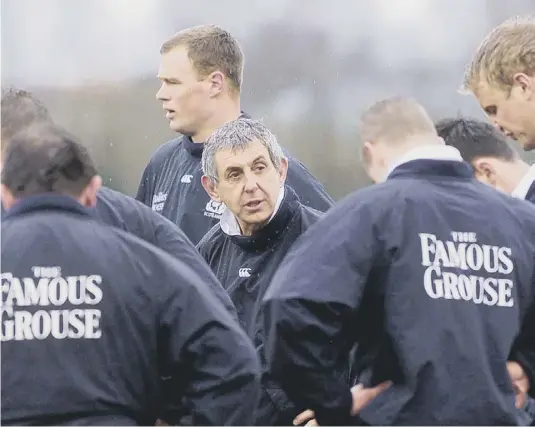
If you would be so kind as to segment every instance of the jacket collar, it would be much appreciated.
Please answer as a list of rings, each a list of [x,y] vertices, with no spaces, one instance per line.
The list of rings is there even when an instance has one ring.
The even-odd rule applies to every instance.
[[[451,146],[434,144],[432,145],[426,145],[409,150],[406,154],[393,165],[391,167],[388,173],[388,177],[397,168],[402,165],[415,160],[434,160],[451,161],[464,162],[459,150]]]
[[[183,136],[183,146],[188,152],[191,156],[201,158],[203,151],[204,147],[204,143],[196,143],[188,136]],[[242,111],[240,115],[237,119],[244,118],[252,118],[248,114]]]
[[[2,220],[6,220],[11,218],[15,218],[23,215],[36,212],[51,211],[66,212],[82,216],[86,216],[90,218],[95,218],[91,210],[80,203],[73,197],[52,193],[45,193],[26,197],[20,200],[13,206],[5,211]]]
[[[532,165],[528,171],[511,194],[514,197],[521,199],[526,199],[532,185],[535,181],[535,165]]]
[[[280,191],[279,198],[280,202],[269,221],[265,226],[255,232],[250,236],[244,236],[240,234],[236,234],[230,235],[226,233],[227,238],[230,238],[232,242],[241,248],[248,251],[262,252],[275,245],[285,233],[285,231],[299,210],[300,202],[294,191],[289,187],[285,187],[284,191]]]

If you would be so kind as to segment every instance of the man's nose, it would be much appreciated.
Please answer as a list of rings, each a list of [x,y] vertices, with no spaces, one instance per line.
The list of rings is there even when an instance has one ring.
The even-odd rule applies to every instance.
[[[258,180],[256,175],[252,173],[245,173],[245,191],[246,191],[250,192],[256,190],[258,187]]]
[[[157,100],[163,101],[164,100],[168,100],[169,98],[164,87],[164,85],[163,84],[157,92],[156,91],[156,96]]]

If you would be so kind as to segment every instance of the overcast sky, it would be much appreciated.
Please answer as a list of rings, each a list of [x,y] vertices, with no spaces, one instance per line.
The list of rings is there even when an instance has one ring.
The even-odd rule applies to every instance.
[[[485,6],[487,0],[194,0],[1,0],[2,58],[2,78],[4,82],[20,85],[70,85],[88,81],[117,80],[156,73],[160,45],[168,36],[187,26],[204,23],[216,23],[228,29],[241,40],[247,39],[260,26],[271,21],[283,19],[296,26],[315,26],[327,31],[336,49],[343,51],[350,47],[362,36],[369,37],[386,65],[399,66],[412,61],[451,61],[452,57],[465,56],[475,47],[465,41],[479,37],[487,31],[489,24]],[[526,13],[531,0],[492,0],[496,2],[507,2],[511,13]]]

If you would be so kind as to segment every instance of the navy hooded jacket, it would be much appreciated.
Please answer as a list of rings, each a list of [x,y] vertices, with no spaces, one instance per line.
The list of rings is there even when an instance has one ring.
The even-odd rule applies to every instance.
[[[265,295],[266,355],[270,371],[293,401],[314,410],[320,425],[346,425],[363,422],[374,425],[517,425],[513,388],[505,365],[508,360],[519,361],[534,385],[535,375],[534,282],[535,260],[535,210],[531,204],[500,193],[474,180],[470,166],[462,161],[420,159],[404,163],[395,168],[385,183],[363,189],[349,196],[307,231],[290,251],[279,269]],[[333,374],[355,343],[358,347],[355,363],[361,382],[368,387],[389,379],[394,385],[374,400],[355,418],[350,416],[352,398],[348,386]]]
[[[2,266],[2,424],[56,424],[154,425],[170,395],[162,396],[161,377],[171,377],[174,403],[178,406],[187,398],[194,423],[206,425],[241,425],[250,423],[259,392],[259,366],[255,350],[247,336],[191,265],[119,229],[104,224],[72,198],[50,194],[25,198],[5,213],[2,222],[1,258]]]

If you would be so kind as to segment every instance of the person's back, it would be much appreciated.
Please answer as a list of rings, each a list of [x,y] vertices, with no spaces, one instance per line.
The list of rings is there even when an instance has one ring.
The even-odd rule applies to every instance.
[[[4,297],[4,332],[2,338],[2,423],[34,422],[53,424],[90,416],[105,415],[104,424],[129,423],[144,425],[154,423],[160,408],[159,372],[166,366],[169,374],[181,379],[188,376],[188,358],[209,356],[211,349],[194,343],[181,354],[168,345],[187,344],[187,338],[206,325],[207,318],[219,324],[212,332],[214,338],[223,337],[225,328],[233,329],[234,323],[220,305],[213,304],[219,311],[209,314],[197,295],[204,287],[193,269],[186,264],[173,258],[124,232],[88,219],[73,202],[72,207],[53,196],[44,196],[31,205],[22,203],[11,210],[2,224],[2,254]],[[217,399],[208,399],[193,411],[201,423],[218,424],[226,419],[224,414],[200,415],[218,406]],[[236,384],[253,379],[233,374],[228,363],[214,365],[213,375],[235,377]],[[247,347],[234,345],[229,356],[236,361]],[[208,301],[213,301],[211,296],[202,295]],[[58,203],[64,211],[58,213]]]
[[[528,203],[497,192],[474,179],[470,165],[463,162],[458,151],[439,142],[430,119],[412,102],[395,100],[378,104],[365,123],[380,124],[378,133],[391,122],[399,124],[403,118],[423,134],[415,140],[412,128],[402,135],[412,135],[398,145],[377,138],[377,142],[365,144],[370,173],[376,180],[387,182],[358,191],[334,208],[304,234],[280,267],[265,298],[265,312],[269,314],[267,353],[270,369],[291,398],[298,403],[307,403],[316,413],[320,424],[349,422],[350,412],[366,423],[376,425],[516,425],[515,393],[507,365],[509,361],[519,363],[531,379],[533,370],[533,333],[527,329],[534,314],[535,209]],[[389,380],[394,384],[363,408],[357,396],[329,372],[354,343],[358,345],[355,366],[359,381],[366,389]],[[406,111],[414,109],[416,120]]]
[[[172,377],[172,399],[177,406],[186,397],[194,424],[212,425],[249,424],[258,393],[259,369],[255,351],[245,334],[191,266],[128,233],[101,223],[83,205],[95,206],[99,179],[83,149],[55,130],[48,134],[39,129],[39,140],[15,140],[10,142],[2,174],[2,198],[8,209],[2,223],[2,287],[3,291],[2,370],[2,424],[154,425],[170,396],[162,396],[161,376]],[[165,419],[172,424],[180,420]]]
[[[385,287],[363,304],[371,311],[376,308],[374,321],[368,322],[365,335],[371,338],[370,343],[360,342],[359,354],[374,353],[376,358],[361,374],[371,371],[373,381],[391,379],[400,384],[363,410],[363,415],[375,413],[382,419],[395,412],[394,424],[475,424],[479,420],[496,425],[516,424],[513,394],[506,364],[521,322],[533,300],[533,261],[535,254],[535,209],[525,203],[512,199],[472,180],[468,166],[421,160],[397,168],[383,187],[360,195],[362,205],[379,206],[378,220],[388,245],[384,251],[395,254],[383,273],[391,279]],[[393,320],[382,332],[372,325],[379,325],[382,316]],[[456,169],[465,175],[465,179],[458,179]],[[390,410],[381,408],[387,400]]]

